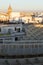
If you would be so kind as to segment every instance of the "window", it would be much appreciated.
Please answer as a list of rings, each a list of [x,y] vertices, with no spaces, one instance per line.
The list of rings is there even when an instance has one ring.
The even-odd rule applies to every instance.
[[[22,31],[25,32],[25,30],[26,29],[22,28]]]
[[[17,31],[20,32],[20,28],[19,27]]]
[[[20,28],[15,28],[15,31],[20,32]]]
[[[1,33],[1,29],[0,27],[0,31]]]
[[[11,33],[11,29],[8,29],[8,33],[10,34]]]
[[[16,32],[16,27],[15,30]]]
[[[0,39],[0,43],[3,43],[3,39]]]
[[[19,40],[18,39],[18,37],[15,37],[15,41]]]

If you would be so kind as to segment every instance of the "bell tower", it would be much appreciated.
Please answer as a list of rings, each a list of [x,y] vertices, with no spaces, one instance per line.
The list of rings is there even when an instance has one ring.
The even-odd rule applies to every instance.
[[[8,15],[12,12],[12,8],[11,5],[9,5],[7,13]]]

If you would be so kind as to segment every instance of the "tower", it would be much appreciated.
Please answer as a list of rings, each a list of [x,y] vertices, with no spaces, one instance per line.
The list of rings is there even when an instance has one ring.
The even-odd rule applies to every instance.
[[[10,5],[9,5],[7,13],[9,15],[12,11],[12,9]]]

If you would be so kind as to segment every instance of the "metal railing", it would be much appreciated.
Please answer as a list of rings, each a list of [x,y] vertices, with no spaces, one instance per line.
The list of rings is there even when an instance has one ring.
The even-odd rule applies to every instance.
[[[2,54],[14,55],[19,55],[32,54],[43,54],[43,49],[42,51],[43,47],[43,44],[38,44],[40,43],[36,44],[0,44],[0,54],[4,55]]]

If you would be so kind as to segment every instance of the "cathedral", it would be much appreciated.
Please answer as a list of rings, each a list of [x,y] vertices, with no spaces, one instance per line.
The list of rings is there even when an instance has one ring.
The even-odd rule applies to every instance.
[[[0,11],[0,21],[5,21],[9,20],[9,16],[12,11],[11,5],[10,7],[9,5],[8,10],[6,13],[2,12],[2,14]]]
[[[6,13],[1,12],[3,13],[0,13],[0,21],[6,21],[11,20],[17,18],[21,17],[20,16],[20,12],[13,12],[12,7],[11,8],[10,4]]]

